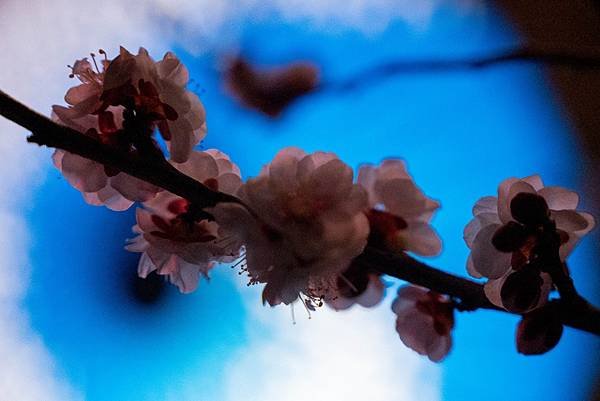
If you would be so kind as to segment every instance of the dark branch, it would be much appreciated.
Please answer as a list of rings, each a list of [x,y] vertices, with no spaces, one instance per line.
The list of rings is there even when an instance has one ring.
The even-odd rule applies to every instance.
[[[158,163],[156,158],[147,159],[121,151],[113,147],[101,143],[79,132],[56,123],[19,102],[0,90],[0,114],[33,133],[27,140],[36,144],[65,150],[95,161],[102,164],[114,167],[121,171],[169,191],[186,199],[199,207],[213,206],[220,202],[238,202],[238,199],[227,194],[213,191],[201,183],[180,172],[168,163]]]
[[[465,310],[488,309],[511,313],[492,305],[483,292],[483,285],[474,281],[456,276],[432,267],[413,258],[406,254],[391,254],[379,251],[373,248],[367,248],[363,254],[359,256],[360,262],[387,275],[460,299]],[[600,336],[600,310],[578,295],[576,301],[569,299],[560,299],[553,301],[558,304],[562,323],[568,326],[595,334]]]
[[[184,175],[167,163],[157,163],[155,159],[149,160],[133,156],[101,143],[72,129],[58,124],[25,106],[0,90],[0,114],[19,125],[32,132],[29,141],[41,145],[62,149],[112,167],[167,190],[184,198],[199,206],[205,207],[214,205],[219,202],[242,202],[233,196],[213,191],[192,178]],[[388,254],[369,248],[359,258],[361,262],[386,274],[433,290],[460,299],[466,310],[480,308],[500,310],[489,302],[485,296],[482,284],[441,271],[416,260],[405,254]],[[579,296],[579,302],[564,302],[558,299],[563,323],[572,327],[600,335],[600,311]]]
[[[595,48],[575,49],[550,47],[538,44],[534,46],[510,50],[503,53],[487,56],[463,59],[413,60],[395,60],[371,67],[357,73],[348,78],[338,82],[323,83],[316,89],[339,91],[346,91],[369,86],[394,76],[410,74],[419,74],[473,70],[480,70],[490,67],[517,62],[521,62],[586,70],[600,70],[600,49]]]

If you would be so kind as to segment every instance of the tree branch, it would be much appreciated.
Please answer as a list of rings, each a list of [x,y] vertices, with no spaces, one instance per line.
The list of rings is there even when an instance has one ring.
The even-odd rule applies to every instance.
[[[33,133],[27,141],[41,145],[62,149],[115,168],[180,196],[201,207],[212,206],[219,202],[242,202],[231,195],[213,191],[199,182],[183,174],[167,163],[157,163],[156,159],[148,160],[103,144],[74,130],[56,123],[22,104],[0,90],[0,114]],[[476,282],[450,274],[429,266],[405,254],[389,254],[368,247],[363,254],[358,257],[361,262],[383,273],[461,300],[466,309],[475,309],[479,308],[501,310],[488,301],[483,291],[483,286]],[[562,320],[564,324],[581,330],[600,335],[600,310],[581,298],[579,302],[564,302],[558,299]]]
[[[489,309],[507,313],[511,313],[492,304],[485,295],[482,285],[469,279],[459,277],[432,267],[405,254],[392,254],[368,247],[359,258],[360,262],[384,274],[460,299],[464,305],[466,310],[483,309]],[[600,309],[592,305],[579,295],[576,303],[571,300],[559,299],[552,301],[558,304],[561,318],[564,325],[595,334],[600,336]]]
[[[390,78],[397,75],[460,71],[469,70],[480,70],[490,67],[516,62],[522,62],[563,67],[582,70],[600,70],[600,49],[594,48],[586,48],[574,49],[570,47],[560,47],[537,44],[527,47],[519,48],[488,56],[463,59],[437,60],[395,60],[371,67],[357,73],[348,78],[338,82],[323,83],[316,89],[339,91],[348,91],[374,84],[381,80]]]
[[[113,147],[101,143],[75,130],[58,124],[24,105],[0,90],[0,114],[30,131],[32,135],[27,138],[29,142],[48,147],[62,149],[105,165],[112,166],[123,172],[169,191],[186,199],[199,207],[209,207],[221,202],[240,202],[237,198],[227,194],[213,191],[201,183],[179,171],[168,163],[158,163],[155,158],[148,159],[122,151]]]

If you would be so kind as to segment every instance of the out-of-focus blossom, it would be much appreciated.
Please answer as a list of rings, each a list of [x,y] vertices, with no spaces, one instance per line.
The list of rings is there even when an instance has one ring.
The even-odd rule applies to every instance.
[[[105,105],[120,106],[135,110],[137,114],[155,122],[170,151],[170,159],[179,163],[185,162],[195,146],[206,135],[205,112],[202,104],[196,95],[186,89],[189,78],[189,71],[172,52],[166,53],[162,60],[155,62],[144,48],[140,48],[138,54],[134,55],[121,47],[120,54],[108,66],[104,75],[104,84],[101,99]]]
[[[216,263],[233,261],[239,257],[239,252],[242,245],[239,238],[224,230],[204,212],[193,210],[187,201],[167,191],[160,193],[156,198],[144,203],[145,209],[138,209],[136,214],[137,224],[133,229],[138,235],[125,247],[130,251],[143,253],[138,266],[138,274],[144,278],[151,272],[156,270],[158,274],[168,275],[171,282],[179,287],[180,291],[186,293],[194,291],[201,276],[207,276],[208,272]],[[209,150],[205,152],[194,152],[184,164],[172,163],[180,170],[213,189],[231,194],[236,192],[241,184],[239,168],[223,153],[216,150]]]
[[[309,309],[335,296],[335,286],[338,275],[347,269],[353,259],[361,253],[366,243],[369,230],[368,222],[363,212],[368,204],[363,188],[353,183],[353,171],[332,153],[317,152],[309,155],[297,148],[286,148],[278,153],[274,160],[264,168],[258,177],[250,180],[241,188],[239,195],[255,214],[255,218],[236,205],[224,205],[211,211],[219,224],[237,231],[244,240],[246,253],[247,270],[251,283],[266,283],[263,293],[263,301],[273,306],[281,303],[289,304],[300,298]]]
[[[454,320],[453,307],[449,299],[432,291],[419,287],[410,285],[399,288],[397,297],[392,304],[392,310],[397,316],[396,329],[402,342],[407,346],[422,355],[426,355],[432,361],[439,362],[447,355],[452,345],[451,332],[454,326]]]
[[[516,337],[517,351],[526,355],[539,355],[547,352],[556,346],[560,340],[563,330],[563,325],[560,319],[558,312],[553,304],[548,304],[547,306],[535,310],[523,316],[517,327]]]
[[[471,251],[467,264],[467,270],[474,277],[485,277],[489,279],[485,287],[487,297],[495,304],[515,312],[523,313],[540,306],[546,302],[548,294],[552,287],[550,276],[546,273],[548,263],[556,263],[560,261],[549,262],[548,257],[549,250],[548,238],[556,238],[558,258],[563,261],[574,248],[580,239],[594,227],[594,218],[587,213],[576,211],[579,199],[577,194],[560,187],[544,187],[539,175],[522,179],[510,178],[500,184],[497,197],[488,196],[480,199],[473,208],[474,219],[465,227],[464,238]]]
[[[294,101],[315,89],[318,83],[318,70],[314,65],[307,63],[295,63],[284,67],[268,70],[257,70],[246,61],[240,58],[236,58],[229,64],[225,77],[226,85],[230,92],[242,103],[248,107],[255,109],[271,117],[277,117]]]
[[[385,295],[385,285],[381,278],[381,274],[366,267],[355,261],[343,272],[337,277],[336,284],[335,297],[327,301],[327,304],[336,310],[342,310],[347,309],[355,304],[365,307],[371,307],[375,306],[381,302]]]
[[[368,215],[371,226],[370,244],[396,251],[410,251],[423,256],[432,256],[438,254],[441,249],[441,241],[429,223],[433,214],[439,207],[439,203],[428,198],[424,194],[415,184],[408,172],[403,161],[395,159],[389,159],[382,162],[380,166],[364,165],[359,169],[358,183],[365,188],[369,196],[369,205],[371,209]]]
[[[173,161],[182,162],[186,160],[195,145],[204,137],[206,130],[204,110],[198,98],[184,88],[189,78],[187,70],[172,53],[167,53],[161,61],[155,63],[142,48],[136,57],[122,48],[121,53],[113,62],[106,58],[100,61],[101,69],[93,55],[93,65],[87,59],[77,60],[72,68],[72,76],[81,80],[80,84],[68,90],[65,97],[68,107],[56,105],[52,107],[54,120],[122,151],[150,157],[160,152],[152,138],[153,130],[157,127],[166,141]],[[55,166],[60,169],[71,185],[80,190],[88,203],[95,205],[105,205],[114,210],[123,210],[128,208],[136,201],[144,202],[153,198],[160,189],[128,175],[63,150],[57,150],[53,157]]]

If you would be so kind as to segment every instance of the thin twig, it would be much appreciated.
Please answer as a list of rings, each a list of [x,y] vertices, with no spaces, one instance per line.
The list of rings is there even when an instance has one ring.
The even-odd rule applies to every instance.
[[[0,90],[0,114],[33,133],[28,141],[42,145],[62,149],[112,167],[167,190],[184,198],[199,206],[212,206],[219,202],[242,202],[236,197],[211,190],[199,182],[181,173],[167,163],[156,163],[122,152],[67,127],[58,124],[25,106]],[[383,273],[436,291],[460,299],[467,309],[475,309],[480,308],[500,310],[489,302],[485,296],[482,285],[473,281],[450,274],[422,263],[405,254],[388,254],[369,248],[359,257],[361,262],[379,270]],[[577,303],[564,303],[559,300],[562,321],[566,325],[595,334],[600,335],[600,310],[582,299]]]
[[[498,54],[487,56],[480,56],[471,58],[427,60],[396,60],[383,63],[366,69],[338,82],[324,82],[316,90],[349,91],[363,87],[367,87],[394,76],[435,73],[445,73],[469,70],[481,70],[492,67],[517,62],[539,64],[547,66],[560,67],[582,70],[600,70],[600,49],[592,48],[579,49],[550,47],[539,44],[534,46],[514,49]]]

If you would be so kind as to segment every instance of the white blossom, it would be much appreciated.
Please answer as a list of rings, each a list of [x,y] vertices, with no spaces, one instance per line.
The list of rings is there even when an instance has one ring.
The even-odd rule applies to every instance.
[[[154,62],[143,47],[135,57],[121,47],[121,53],[113,62],[106,58],[100,62],[101,68],[93,57],[94,66],[87,59],[77,60],[72,68],[72,76],[77,77],[81,83],[69,89],[65,97],[68,107],[53,105],[53,120],[88,135],[103,143],[117,147],[122,151],[130,152],[137,145],[123,138],[125,125],[124,113],[128,108],[135,108],[139,116],[147,115],[146,126],[132,128],[147,131],[149,145],[154,146],[151,137],[155,124],[168,144],[172,161],[181,162],[187,160],[192,149],[205,135],[206,129],[204,109],[197,96],[185,89],[189,76],[187,70],[172,53],[167,53],[161,61]],[[53,155],[54,164],[74,187],[80,191],[87,202],[94,205],[104,205],[113,210],[125,210],[135,202],[143,202],[152,199],[161,189],[143,181],[95,162],[59,149]]]
[[[371,225],[371,235],[373,240],[383,242],[383,246],[394,251],[411,251],[422,256],[432,256],[438,254],[441,249],[441,241],[429,223],[433,214],[439,207],[439,203],[426,197],[424,193],[417,187],[409,174],[403,161],[395,159],[383,160],[380,166],[364,165],[359,169],[358,183],[366,189],[369,197],[369,205],[372,210],[369,214]]]
[[[407,346],[422,355],[426,355],[432,361],[439,362],[447,355],[452,345],[451,331],[454,326],[453,308],[446,297],[423,288],[410,285],[401,287],[398,291],[398,295],[392,305],[393,312],[397,315],[396,324],[396,330],[402,342]]]
[[[206,134],[205,112],[202,104],[197,96],[185,88],[190,78],[188,70],[173,53],[169,52],[165,54],[162,60],[155,62],[144,48],[140,48],[138,54],[134,55],[122,47],[119,56],[109,64],[104,77],[103,100],[108,103],[120,101],[124,96],[128,97],[132,87],[137,93],[135,97],[136,107],[141,107],[147,112],[160,114],[164,118],[158,125],[159,131],[167,143],[170,153],[170,159],[179,163],[185,162],[192,151],[193,147],[203,139]]]
[[[238,258],[241,245],[240,239],[223,229],[215,222],[209,220],[207,215],[195,214],[186,200],[164,190],[156,198],[143,204],[146,209],[137,208],[136,215],[137,225],[132,229],[138,236],[130,241],[126,248],[131,251],[142,253],[138,267],[138,274],[144,278],[151,272],[156,270],[158,274],[167,275],[172,283],[178,286],[181,292],[187,293],[193,291],[197,288],[200,277],[206,277],[209,271],[217,263],[228,263]],[[231,194],[237,191],[241,183],[239,168],[223,153],[216,150],[209,150],[204,152],[193,152],[187,162],[181,164],[173,163],[178,169],[215,190]]]
[[[539,176],[531,176],[523,179],[509,178],[500,184],[497,197],[488,196],[480,199],[473,208],[474,219],[464,229],[464,238],[471,251],[467,263],[467,270],[474,277],[484,277],[489,279],[485,286],[486,294],[493,303],[512,311],[523,313],[536,308],[544,304],[552,287],[550,276],[542,271],[544,261],[540,254],[541,238],[551,225],[560,239],[558,253],[563,262],[582,237],[594,227],[594,218],[589,214],[576,210],[579,200],[577,193],[558,187],[544,187]]]
[[[239,195],[252,211],[254,217],[242,207],[234,205],[224,205],[213,210],[217,222],[238,232],[245,242],[247,269],[251,283],[265,283],[262,300],[273,306],[280,303],[289,304],[299,298],[311,309],[323,299],[330,299],[334,297],[336,279],[362,251],[366,244],[369,228],[368,222],[363,212],[367,205],[366,194],[361,187],[353,183],[353,170],[331,153],[317,152],[309,155],[297,148],[286,148],[279,152],[271,164],[265,166],[259,176],[250,180],[241,188]]]

